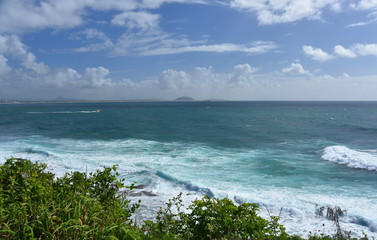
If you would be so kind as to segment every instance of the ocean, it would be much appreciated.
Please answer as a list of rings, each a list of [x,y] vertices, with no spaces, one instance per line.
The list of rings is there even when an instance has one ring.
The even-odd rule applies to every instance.
[[[206,195],[231,198],[238,202],[252,202],[260,205],[260,214],[267,219],[272,215],[278,215],[289,233],[305,236],[321,232],[331,234],[335,232],[334,223],[315,213],[322,206],[338,206],[348,214],[340,219],[341,227],[351,231],[358,237],[364,233],[371,237],[377,237],[377,102],[145,102],[0,104],[0,163],[4,162],[7,157],[20,157],[49,164],[49,170],[59,176],[71,171],[91,171],[116,164],[121,175],[130,184],[134,182],[145,187],[132,200],[141,199],[143,206],[139,209],[138,220],[152,217],[164,202],[182,192],[186,205],[196,198]]]

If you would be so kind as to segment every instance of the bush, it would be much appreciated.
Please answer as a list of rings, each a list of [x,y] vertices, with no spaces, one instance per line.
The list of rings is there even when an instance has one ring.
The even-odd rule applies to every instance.
[[[122,180],[117,180],[116,166],[87,174],[78,172],[68,173],[63,177],[55,179],[54,175],[46,171],[46,164],[33,163],[29,160],[10,158],[0,168],[0,239],[102,239],[106,237],[116,239],[139,239],[141,235],[130,219],[138,204],[130,205],[128,200],[119,193],[119,189],[125,187]]]
[[[168,202],[165,209],[161,208],[157,215],[155,222],[146,220],[144,229],[147,234],[147,239],[277,239],[300,238],[294,237],[289,237],[282,225],[278,224],[278,218],[273,216],[270,222],[257,215],[259,209],[256,204],[244,203],[237,205],[227,198],[219,199],[206,196],[201,199],[194,201],[188,208],[187,212],[182,211],[183,207],[181,198],[181,194]]]

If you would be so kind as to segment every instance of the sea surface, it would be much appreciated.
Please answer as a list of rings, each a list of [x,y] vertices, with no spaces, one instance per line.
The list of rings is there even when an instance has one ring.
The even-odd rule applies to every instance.
[[[133,199],[141,199],[143,204],[138,215],[139,220],[152,217],[166,200],[182,192],[186,204],[198,197],[205,195],[231,198],[238,202],[254,202],[260,205],[262,216],[279,215],[288,232],[305,236],[311,233],[325,232],[332,235],[335,230],[333,223],[315,212],[322,206],[338,206],[347,212],[346,216],[340,218],[340,226],[361,237],[363,232],[372,237],[377,237],[377,102],[128,102],[124,103],[56,103],[34,104],[0,104],[0,163],[4,162],[7,157],[21,157],[49,164],[49,170],[59,176],[71,171],[92,171],[106,166],[119,165],[119,171],[128,183],[136,182],[145,186]]]

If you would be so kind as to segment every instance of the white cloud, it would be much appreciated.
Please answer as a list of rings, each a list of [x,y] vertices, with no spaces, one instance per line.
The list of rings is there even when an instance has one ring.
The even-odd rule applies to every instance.
[[[21,65],[26,68],[34,71],[39,74],[41,74],[45,73],[49,71],[48,66],[43,63],[38,63],[34,54],[28,51],[26,46],[22,43],[19,37],[15,35],[0,35],[0,54],[2,54],[6,56],[8,55],[18,60]]]
[[[364,22],[359,22],[351,24],[346,25],[346,28],[353,27],[358,27],[368,25],[372,23],[376,22],[376,19],[373,20]]]
[[[206,3],[202,0],[145,0],[143,1],[133,0],[54,0],[28,1],[30,0],[4,0],[0,2],[0,33],[20,33],[47,28],[58,29],[67,29],[84,24],[87,20],[88,10],[103,11],[118,10],[116,11],[128,12],[140,9],[151,9],[160,7],[163,3]]]
[[[362,0],[358,2],[355,6],[355,8],[363,10],[376,10],[377,8],[377,0]]]
[[[354,51],[355,51],[360,55],[373,55],[377,56],[377,44],[355,44],[353,47]]]
[[[340,0],[269,0],[271,1],[259,0],[250,1],[244,0],[231,0],[230,5],[232,7],[238,9],[252,12],[256,12],[258,20],[262,24],[270,24],[285,23],[297,21],[303,19],[320,19],[323,11],[326,7],[334,11],[339,11],[341,8],[340,4]]]
[[[371,24],[376,22],[377,20],[377,1],[375,0],[362,0],[358,2],[350,4],[351,8],[355,10],[365,11],[369,12],[365,15],[371,20],[366,21],[362,21],[346,25],[346,28],[353,27],[359,27]]]
[[[356,58],[360,56],[369,56],[367,55],[377,56],[377,44],[358,44],[360,43],[352,45],[350,48],[346,48],[341,45],[336,45],[333,49],[334,56],[326,52],[319,48],[314,48],[311,46],[303,46],[303,50],[306,55],[311,57],[312,59],[320,61],[326,61],[331,59],[335,57],[334,55],[339,56],[337,57],[352,58]]]
[[[89,28],[91,29],[87,29],[82,32],[82,36],[83,35],[88,39],[98,39],[104,41],[104,42],[109,40],[109,39],[104,33],[97,30],[93,28]]]
[[[310,72],[304,69],[302,65],[298,63],[291,63],[291,66],[287,68],[283,68],[282,71],[284,73],[300,74],[305,75],[310,75]]]
[[[189,52],[213,52],[217,53],[238,52],[242,52],[250,54],[259,54],[269,52],[276,48],[275,44],[271,42],[254,42],[250,44],[241,44],[225,43],[209,44],[208,41],[198,41],[187,39],[187,37],[177,36],[161,31],[159,25],[162,16],[148,12],[148,10],[159,7],[165,3],[207,3],[207,1],[201,0],[145,0],[141,1],[133,0],[110,0],[106,1],[98,0],[41,0],[38,5],[35,1],[21,0],[5,0],[0,3],[0,32],[12,34],[12,33],[21,34],[30,31],[48,28],[55,29],[68,29],[82,25],[90,20],[90,11],[112,11],[113,16],[111,22],[115,26],[126,27],[125,33],[115,40],[112,40],[103,33],[95,29],[87,29],[81,33],[81,37],[76,39],[84,42],[83,46],[71,50],[77,52],[91,52],[105,50],[109,50],[111,56],[116,56],[135,55],[144,56],[177,54]],[[24,66],[35,71],[46,71],[46,67],[41,63],[37,64],[35,61],[35,56],[27,53],[24,60]],[[89,40],[90,44],[85,41],[82,40]]]
[[[154,31],[158,29],[159,28],[159,24],[160,16],[156,14],[152,14],[147,12],[125,12],[114,16],[114,17],[111,21],[112,24],[121,26],[125,26],[131,29],[135,29],[143,31]]]
[[[111,55],[114,56],[123,56],[130,55],[149,56],[178,54],[190,52],[212,52],[217,53],[240,52],[251,54],[261,54],[269,52],[277,48],[276,44],[272,42],[256,41],[249,44],[236,44],[230,43],[208,44],[208,40],[193,41],[182,36],[177,36],[158,30],[153,31],[148,31],[128,32],[119,37],[113,48]]]
[[[179,89],[193,87],[192,84],[191,76],[185,72],[183,71],[178,71],[170,69],[163,71],[160,76],[159,79],[160,88],[165,89]]]
[[[253,67],[248,64],[239,64],[234,67],[234,74],[239,75],[237,76],[243,75],[245,74],[250,75],[258,71],[258,68]]]
[[[119,87],[116,82],[115,82],[109,77],[110,71],[104,67],[100,66],[101,67],[90,68],[86,68],[82,74],[79,73],[75,70],[70,68],[64,69],[57,69],[48,73],[35,76],[30,76],[33,80],[33,84],[40,87],[56,89],[99,89],[109,87]]]
[[[80,12],[82,6],[75,1],[70,0],[66,1],[43,1],[39,4],[35,4],[35,1],[15,0],[5,0],[0,3],[0,22],[2,23],[0,26],[0,32],[15,33],[34,30],[32,29],[55,28],[68,28],[79,25],[83,23]]]
[[[154,1],[120,0],[43,0],[39,2],[24,0],[4,0],[0,2],[0,22],[2,23],[0,26],[0,32],[13,33],[19,33],[46,28],[59,29],[66,29],[78,26],[83,24],[86,22],[87,10],[106,11],[114,10],[126,12],[132,11],[141,8],[145,9],[156,8],[166,2],[195,3],[202,2],[204,1],[196,1],[184,0],[170,1],[164,0]]]
[[[8,45],[7,47],[8,43],[7,42],[9,37],[4,35],[1,35],[0,33],[0,54],[4,53],[8,51]]]
[[[315,60],[322,61],[326,61],[332,59],[334,56],[323,51],[322,49],[318,48],[314,48],[311,46],[303,46],[302,48],[305,54]]]
[[[168,41],[173,41],[169,39],[170,35],[162,32],[138,32],[134,33],[126,33],[119,37],[114,46],[111,53],[112,56],[140,55],[142,55],[143,52],[148,51],[152,48],[156,48],[162,44],[167,44]],[[178,40],[174,40],[175,42]]]
[[[114,45],[110,38],[109,38],[105,35],[106,34],[95,29],[87,29],[80,33],[81,34],[76,34],[76,38],[80,40],[82,40],[80,36],[84,36],[87,40],[94,41],[99,41],[95,43],[94,43],[75,49],[74,50],[74,51],[79,52],[93,52],[102,50],[107,49],[111,49]]]
[[[250,54],[260,54],[268,52],[276,48],[276,44],[269,42],[259,42],[256,44],[252,44],[248,46],[247,45],[243,45],[228,43],[217,44],[201,45],[181,45],[177,42],[179,44],[157,46],[157,48],[149,49],[145,51],[140,53],[140,55],[146,56],[176,54],[190,52],[213,52],[217,53],[236,52],[242,52]]]
[[[241,64],[235,66],[232,72],[226,73],[220,73],[216,72],[210,67],[198,67],[190,72],[180,71],[169,69],[162,72],[159,77],[141,81],[134,81],[127,79],[123,79],[119,81],[115,81],[110,77],[110,71],[104,67],[86,68],[82,74],[71,68],[63,69],[56,69],[48,73],[42,74],[31,74],[27,72],[20,71],[16,72],[17,76],[17,84],[13,83],[8,86],[9,91],[16,91],[23,97],[43,98],[42,92],[46,93],[48,97],[52,98],[61,95],[83,99],[115,99],[119,98],[125,94],[139,98],[156,98],[163,99],[167,96],[176,96],[173,94],[182,94],[189,93],[190,95],[201,94],[206,94],[210,92],[228,92],[232,89],[251,89],[255,83],[254,80],[254,74],[257,69],[247,64]],[[0,55],[0,64],[6,61]],[[38,97],[32,94],[38,92]],[[6,90],[0,89],[0,93]]]
[[[190,72],[174,70],[175,69],[169,69],[162,71],[158,78],[137,82],[125,79],[119,82],[112,82],[112,86],[122,87],[138,91],[148,89],[159,91],[172,90],[180,92],[185,90],[194,91],[216,89],[225,89],[250,88],[254,83],[254,74],[258,69],[247,64],[240,64],[235,66],[231,72],[227,73],[223,73],[215,72],[212,67],[196,67]]]
[[[230,79],[229,81],[229,76],[223,73],[218,73],[214,71],[212,67],[196,67],[192,73],[192,77],[194,85],[195,85],[196,89],[214,89],[231,87],[233,86],[229,85]]]
[[[358,57],[357,56],[354,52],[353,50],[344,48],[344,47],[340,45],[336,45],[333,50],[335,54],[341,57],[352,58]]]
[[[207,0],[142,0],[139,6],[139,7],[144,8],[157,8],[161,6],[162,4],[167,3],[189,3],[200,4],[204,4],[208,2]]]
[[[91,8],[95,10],[103,11],[114,10],[123,11],[127,11],[138,8],[139,6],[139,1],[137,0],[105,0],[107,1],[99,0],[70,0],[78,4],[82,3],[81,7],[86,8]]]
[[[109,86],[112,84],[112,80],[109,78],[107,78],[107,75],[109,75],[110,71],[107,69],[103,67],[99,67],[95,68],[87,68],[85,69],[85,73],[83,74],[83,78],[89,82],[89,86],[94,87],[98,87]]]
[[[230,87],[251,87],[254,82],[254,73],[258,71],[258,68],[253,67],[248,64],[240,64],[235,66],[232,73],[230,73],[229,78],[227,81]]]
[[[23,60],[23,65],[27,68],[32,70],[39,74],[47,73],[49,70],[48,66],[45,64],[36,62],[36,58],[35,55],[29,52],[22,56]]]
[[[57,70],[53,73],[51,73],[43,78],[43,80],[40,84],[59,88],[70,87],[75,86],[76,87],[80,85],[80,79],[82,78],[81,74],[77,73],[77,71],[73,69],[69,68],[67,69],[63,69]]]
[[[172,89],[176,90],[189,89],[193,90],[196,89],[201,89],[216,88],[220,87],[225,84],[224,79],[225,75],[223,74],[214,73],[212,67],[197,67],[190,73],[183,71],[178,71],[171,69],[166,70],[162,72],[157,82],[156,81],[157,86],[156,87],[160,89]]]
[[[322,79],[328,81],[333,80],[337,79],[336,78],[328,74],[325,74],[317,78]]]
[[[346,73],[344,73],[339,77],[342,78],[350,78],[350,75]]]
[[[8,66],[7,62],[8,60],[7,57],[6,59],[4,55],[0,54],[0,82],[1,80],[1,76],[10,72],[11,70],[12,69]]]
[[[160,76],[158,83],[159,88],[164,89],[193,89],[191,90],[200,89],[223,89],[246,88],[250,88],[254,83],[254,74],[258,69],[247,64],[241,64],[234,66],[233,72],[227,73],[219,73],[214,71],[212,67],[197,67],[190,73],[182,71],[177,71],[170,69],[163,72]]]
[[[11,78],[2,78],[0,90],[0,96],[7,97],[10,92],[14,98],[51,99],[61,96],[82,99],[172,99],[185,95],[199,99],[261,100],[376,100],[375,90],[377,87],[376,76],[368,76],[354,77],[346,74],[336,77],[326,74],[319,76],[309,74],[299,63],[293,63],[285,71],[260,74],[256,74],[257,69],[247,64],[236,65],[230,72],[219,72],[210,67],[198,67],[189,72],[171,69],[161,72],[160,76],[142,81],[133,81],[129,79],[123,79],[119,81],[113,80],[110,76],[110,71],[104,67],[88,68],[81,73],[73,69],[56,69],[46,74],[30,74],[30,72],[17,71],[14,79],[18,81],[16,85],[6,81]],[[4,58],[0,57],[0,63],[4,62]],[[285,73],[298,73],[291,75]],[[306,75],[305,79],[302,74]]]
[[[330,6],[333,11],[336,12],[341,12],[342,8],[341,3],[340,2],[336,2],[334,3]]]

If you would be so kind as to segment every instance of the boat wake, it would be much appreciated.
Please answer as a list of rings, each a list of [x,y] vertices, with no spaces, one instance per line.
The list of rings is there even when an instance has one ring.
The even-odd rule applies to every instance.
[[[26,112],[29,114],[85,114],[98,113],[103,111],[101,110],[82,110],[80,111],[61,111],[45,112]]]

